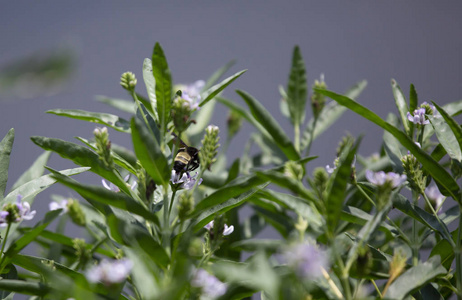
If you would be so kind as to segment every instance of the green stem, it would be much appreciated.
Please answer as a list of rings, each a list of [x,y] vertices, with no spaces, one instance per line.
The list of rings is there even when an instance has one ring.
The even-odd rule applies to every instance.
[[[427,204],[431,210],[436,219],[443,229],[446,235],[450,237],[451,235],[448,230],[446,226],[439,217],[437,213],[433,207],[430,201],[424,191],[423,190],[419,192],[421,193],[421,194],[424,198]],[[456,245],[452,239],[449,239],[449,241],[452,247],[456,249]],[[460,218],[459,219],[460,221]]]
[[[413,244],[411,245],[412,253],[412,261],[414,266],[418,265],[418,258],[419,254],[420,242],[418,241],[417,226],[417,222],[414,218],[413,221],[413,225],[412,229],[413,235]],[[418,196],[418,192],[417,194],[414,190],[413,193],[413,200],[414,206],[417,206]]]
[[[8,223],[7,229],[6,231],[1,250],[0,255],[2,255],[2,259],[1,259],[0,264],[1,270],[0,268],[0,273],[1,275],[4,268],[2,266],[4,261],[6,257],[4,251],[8,235],[11,227],[11,223]]]
[[[383,297],[378,287],[373,279],[371,279],[371,281],[377,292],[381,300]]]
[[[298,122],[295,124],[294,125],[294,145],[297,152],[300,153],[300,123],[299,125]]]
[[[461,235],[462,227],[462,207],[460,204],[459,209],[459,227],[457,239],[456,244],[454,250],[456,261],[456,286],[458,291],[457,294],[458,299],[461,300],[462,298],[462,271],[461,250],[461,243],[462,233]]]
[[[305,152],[308,157],[311,148],[312,142],[314,138],[314,132],[316,125],[317,121],[317,117],[315,117],[313,122],[313,126],[310,131],[310,139],[308,145],[306,149],[306,152]]]
[[[168,184],[163,185],[164,191],[164,197],[163,202],[164,200],[163,207],[163,226],[162,231],[163,233],[162,244],[164,248],[167,252],[168,254],[170,247],[170,232],[168,208],[169,204],[168,203],[169,200],[167,191],[168,189]]]
[[[173,190],[171,199],[169,207],[168,214],[169,218],[170,218],[171,212],[175,198],[176,192],[177,192],[177,188],[175,187]]]

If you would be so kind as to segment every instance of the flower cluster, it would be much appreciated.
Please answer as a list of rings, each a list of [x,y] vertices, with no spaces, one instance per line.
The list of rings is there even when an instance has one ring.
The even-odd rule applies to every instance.
[[[224,227],[222,235],[225,236],[229,235],[234,231],[234,227],[233,225],[229,226],[226,224],[224,224]],[[203,227],[206,229],[210,232],[212,232],[214,227],[214,222],[213,220],[206,225]]]
[[[214,299],[219,297],[225,294],[227,289],[227,285],[214,276],[209,273],[203,269],[198,269],[195,273],[191,282],[191,286],[201,289],[201,293],[204,298],[209,299]]]
[[[204,81],[200,80],[190,85],[181,85],[176,87],[180,89],[178,90],[177,96],[173,102],[172,107],[172,117],[174,125],[177,131],[182,132],[188,128],[191,123],[194,123],[194,121],[190,119],[191,114],[195,111],[200,109],[199,104],[201,100],[200,92],[205,85]]]
[[[35,215],[37,211],[31,211],[30,204],[27,202],[22,202],[22,196],[18,194],[16,203],[9,203],[4,205],[0,214],[0,227],[5,227],[12,223],[17,223],[23,220],[31,220]]]
[[[365,175],[369,182],[377,186],[383,186],[387,184],[391,184],[392,188],[396,188],[402,184],[406,181],[407,177],[406,175],[402,175],[392,172],[385,173],[384,171],[374,172],[370,170],[366,170],[366,171]]]
[[[315,245],[307,243],[293,245],[286,249],[280,256],[283,262],[290,266],[294,270],[296,274],[302,278],[312,279],[318,277],[322,275],[322,270],[328,268],[328,259],[326,254]]]
[[[219,141],[219,128],[214,125],[209,125],[206,129],[206,133],[202,141],[202,145],[203,145],[199,154],[201,163],[204,169],[209,169],[212,164],[216,161],[216,156],[218,152],[218,147],[220,146]]]
[[[115,284],[120,283],[126,279],[130,273],[133,266],[133,264],[129,259],[125,259],[111,261],[107,260],[102,260],[98,265],[94,266],[87,271],[86,276],[88,280],[93,283],[101,282],[107,286]]]
[[[424,125],[429,124],[429,121],[426,115],[433,115],[436,111],[435,107],[432,105],[425,102],[421,104],[420,108],[419,108],[415,110],[414,111],[412,116],[410,112],[407,112],[407,117],[409,121],[415,124],[420,125]]]
[[[201,184],[203,180],[202,178],[197,179],[197,177],[198,173],[196,171],[194,175],[189,174],[191,173],[189,172],[178,172],[178,173],[174,170],[172,170],[171,177],[171,182],[174,184],[181,184],[180,188],[189,190],[193,188],[197,180],[197,185]]]

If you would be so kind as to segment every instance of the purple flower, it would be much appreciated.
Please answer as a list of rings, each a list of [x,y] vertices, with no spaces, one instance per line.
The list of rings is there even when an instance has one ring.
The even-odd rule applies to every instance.
[[[283,261],[295,270],[296,274],[302,278],[308,278],[312,279],[318,277],[322,275],[322,270],[328,268],[328,260],[325,252],[321,250],[315,245],[305,243],[303,244],[299,244],[292,246],[282,253],[281,257]]]
[[[49,209],[50,211],[55,210],[62,209],[61,215],[68,212],[68,201],[64,199],[60,202],[53,201],[49,203]]]
[[[7,226],[8,224],[7,218],[9,214],[9,212],[5,211],[0,211],[0,227],[2,228]]]
[[[178,173],[174,170],[172,170],[171,179],[172,183],[175,184],[180,184],[181,182],[181,188],[186,189],[192,189],[195,184],[197,180],[197,172],[192,177],[189,172],[183,172]],[[198,185],[202,184],[203,179],[201,177],[198,181]]]
[[[388,182],[390,182],[391,183],[393,188],[397,187],[406,181],[407,177],[406,175],[400,175],[396,173],[391,172],[385,173],[384,171],[374,172],[370,170],[366,170],[366,171],[365,175],[368,181],[373,184],[378,186],[382,186]]]
[[[24,219],[25,220],[30,220],[35,216],[36,212],[35,210],[33,211],[31,211],[30,204],[27,202],[21,202],[22,198],[22,196],[20,195],[18,195],[16,205],[19,211],[19,219],[16,220],[16,222],[18,222]]]
[[[205,82],[202,80],[198,80],[192,84],[181,86],[180,87],[182,94],[181,98],[182,98],[186,101],[185,105],[189,106],[189,107],[191,111],[198,110],[200,109],[199,104],[201,100],[201,98],[200,93],[204,86],[205,86]]]
[[[15,222],[17,223],[23,220],[32,220],[35,215],[37,211],[31,211],[30,204],[27,202],[22,202],[22,195],[18,195],[17,200],[15,204],[10,203],[3,205],[3,211],[0,212],[0,227],[6,227],[10,223]]]
[[[414,109],[413,117],[408,111],[407,113],[407,117],[409,121],[415,124],[417,124],[424,125],[429,124],[429,120],[427,120],[425,115],[426,113],[426,112],[425,108],[422,108],[422,107],[415,110]]]
[[[119,283],[125,280],[128,276],[133,266],[131,261],[127,259],[116,260],[110,261],[103,259],[98,265],[94,266],[87,271],[86,274],[87,280],[94,283],[101,282],[106,285],[110,285]]]
[[[435,207],[437,208],[441,208],[442,203],[445,198],[445,196],[441,194],[437,186],[426,187],[425,193],[430,201],[435,203]]]
[[[225,236],[229,235],[234,231],[234,227],[233,225],[229,226],[226,224],[224,224],[223,236]],[[208,224],[203,227],[210,232],[213,228],[214,226],[214,222],[212,219],[212,221],[208,223]]]
[[[200,288],[202,292],[202,296],[209,299],[214,299],[219,297],[225,294],[227,289],[227,285],[203,269],[198,269],[195,273],[191,282],[192,287]]]

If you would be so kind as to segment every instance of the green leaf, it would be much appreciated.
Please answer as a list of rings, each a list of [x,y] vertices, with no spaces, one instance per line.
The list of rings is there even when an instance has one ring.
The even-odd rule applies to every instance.
[[[40,177],[30,181],[20,186],[12,191],[5,197],[4,202],[7,203],[12,203],[16,201],[18,195],[22,195],[24,200],[32,204],[32,198],[36,195],[44,190],[56,182],[56,180],[49,173],[48,175],[44,175]],[[81,168],[68,169],[60,171],[61,173],[69,176],[79,174],[89,170],[90,168],[85,167]]]
[[[151,111],[155,112],[154,113],[154,116],[158,123],[158,117],[155,108],[157,108],[156,89],[156,82],[153,73],[153,66],[152,62],[149,58],[145,58],[144,62],[143,63],[143,77],[146,87],[148,96],[150,100]]]
[[[340,218],[344,221],[359,225],[364,225],[373,218],[373,216],[362,210],[355,207],[350,206],[346,206],[342,212]],[[387,236],[391,237],[394,235],[393,232],[397,231],[391,226],[386,223],[383,223],[379,225],[379,230],[380,230],[386,234]]]
[[[157,142],[149,133],[147,129],[140,119],[132,118],[131,125],[132,135],[132,139],[136,156],[140,161],[143,167],[156,183],[164,186],[168,185],[170,177],[170,171],[168,163]]]
[[[235,64],[235,60],[231,60],[212,74],[208,80],[206,82],[203,88],[203,90],[207,90],[213,86],[219,79],[222,76]]]
[[[142,299],[161,299],[161,296],[159,294],[159,288],[154,274],[156,274],[156,268],[150,260],[148,255],[141,250],[136,247],[134,248],[124,247],[123,251],[127,256],[133,264],[133,268],[131,274],[132,279],[136,287],[141,295]]]
[[[43,173],[51,152],[47,151],[43,153],[42,153],[34,162],[30,168],[20,176],[20,177],[13,185],[11,189],[12,190],[13,190],[22,185],[26,183],[43,175]]]
[[[416,109],[417,109],[418,101],[418,96],[415,88],[413,84],[411,84],[410,87],[409,104],[409,111],[412,112]]]
[[[71,118],[95,123],[104,125],[112,128],[116,130],[121,132],[125,132],[129,133],[129,122],[126,120],[118,116],[106,113],[90,112],[82,110],[74,109],[54,109],[52,110],[48,110],[47,113],[54,114],[59,116],[63,116]]]
[[[308,92],[307,78],[306,73],[304,60],[303,60],[299,46],[295,46],[292,57],[292,63],[290,72],[289,77],[287,89],[287,102],[291,118],[293,124],[301,124],[304,122],[305,114],[305,109],[307,100]]]
[[[194,216],[200,212],[200,213],[197,217],[194,227],[194,231],[198,231],[211,221],[213,220],[216,214],[222,214],[230,210],[243,204],[255,195],[254,194],[260,190],[265,188],[269,183],[263,183],[254,188],[247,191],[234,198],[232,198],[224,202],[211,206],[203,207],[199,210],[196,209]]]
[[[461,162],[462,158],[462,154],[461,149],[455,136],[447,122],[440,116],[433,116],[429,118],[429,119],[433,127],[439,142],[445,150],[445,151],[449,156],[450,158]]]
[[[303,132],[301,140],[301,150],[306,149],[311,139],[314,140],[324,132],[333,124],[340,118],[347,109],[343,106],[334,101],[331,101],[324,107],[315,124],[313,118],[308,122]],[[367,81],[363,80],[354,85],[350,89],[345,92],[345,96],[355,100],[361,93],[367,85]],[[314,132],[312,131],[314,126]]]
[[[267,251],[271,252],[275,252],[283,246],[285,245],[285,242],[281,240],[269,239],[246,239],[248,240],[244,240],[238,241],[232,244],[231,247],[240,249],[241,250],[249,252],[257,251],[261,249]]]
[[[117,186],[121,190],[130,195],[130,191],[127,186],[126,183],[119,179],[113,171],[107,168],[99,158],[97,154],[90,150],[82,146],[62,140],[54,138],[51,138],[36,136],[31,137],[31,139],[34,143],[45,150],[47,150],[55,152],[65,159],[69,159],[78,165],[85,167],[91,167],[90,171],[108,180]]]
[[[361,140],[359,139],[354,146],[348,144],[347,146],[341,155],[339,160],[340,164],[335,170],[328,185],[327,190],[328,194],[326,204],[326,220],[328,233],[333,237],[334,233],[339,221],[346,195],[346,190],[348,182],[351,177],[351,166],[358,148]]]
[[[461,153],[462,145],[462,130],[460,126],[444,109],[439,106],[434,102],[431,102],[434,104],[438,111],[443,117],[446,122],[447,126],[449,126],[453,134],[452,137],[449,137],[449,132],[443,128],[440,128],[438,131],[435,127],[435,131],[439,140],[446,150],[448,154],[451,158],[456,159],[461,163],[462,157],[462,151]],[[456,152],[451,154],[448,148],[450,146],[443,144],[439,137],[444,135],[446,135],[448,140],[452,141],[452,145],[451,153],[453,149]],[[429,120],[431,121],[439,118],[435,116]],[[454,139],[456,140],[457,144],[454,143]],[[451,156],[455,154],[455,157]],[[432,124],[433,126],[433,121]]]
[[[243,70],[239,72],[238,72],[222,81],[220,83],[213,86],[201,94],[201,96],[203,99],[199,105],[201,107],[203,106],[217,95],[225,88],[244,73],[248,70]]]
[[[0,143],[0,201],[3,200],[6,188],[8,177],[8,171],[10,159],[10,156],[14,140],[14,130],[13,128],[8,131],[6,136],[4,137]]]
[[[96,96],[96,100],[100,102],[104,103],[121,111],[126,112],[130,114],[134,114],[135,112],[135,105],[133,101],[128,101],[126,100],[113,98],[105,96]]]
[[[111,230],[111,236],[118,242],[130,247],[138,247],[144,251],[149,256],[152,261],[164,269],[168,267],[170,259],[163,247],[156,241],[153,238],[147,230],[134,222],[127,222],[113,215],[109,215],[107,218],[108,225]]]
[[[216,101],[212,101],[207,105],[194,113],[191,117],[197,122],[193,125],[188,127],[186,134],[189,140],[189,145],[198,145],[200,142],[204,134],[205,128],[209,125],[213,115]]]
[[[238,90],[237,89],[237,93],[242,97],[249,107],[252,114],[255,118],[268,132],[271,136],[276,145],[284,152],[288,159],[292,160],[296,160],[300,159],[300,157],[291,141],[287,136],[284,131],[279,124],[266,109],[263,105],[250,95],[248,93]]]
[[[0,282],[0,290],[10,291],[13,292],[17,292],[21,294],[40,296],[46,296],[50,289],[45,285],[39,282],[30,282],[22,280],[2,279]]]
[[[161,142],[161,134],[159,130],[158,126],[152,115],[146,108],[142,103],[140,106],[141,108],[141,112],[139,108],[136,111],[136,118],[140,120],[141,122],[145,124],[146,127],[155,138],[155,139],[159,145]]]
[[[442,239],[435,245],[431,251],[430,256],[428,257],[439,256],[441,259],[441,264],[447,269],[445,270],[450,270],[453,261],[455,257],[455,254],[453,249],[451,245],[446,239]],[[457,236],[458,230],[454,230],[452,234],[453,240],[457,240]]]
[[[427,262],[420,263],[416,266],[412,267],[405,272],[394,281],[389,287],[388,292],[384,296],[388,299],[404,299],[405,297],[413,292],[418,290],[429,282],[437,276],[445,274],[446,272],[445,268],[441,265],[441,261],[439,256],[430,257]]]
[[[391,82],[393,94],[395,99],[395,103],[397,107],[406,133],[407,133],[409,137],[411,132],[409,122],[407,118],[407,113],[409,112],[409,108],[406,100],[403,93],[400,88],[397,82],[393,79],[392,78]]]
[[[391,162],[394,171],[398,173],[403,173],[403,164],[401,158],[406,155],[406,151],[401,145],[397,139],[390,133],[388,131],[384,131],[383,135],[384,147],[385,151]],[[387,118],[387,122],[396,126],[398,123],[398,119],[396,115],[390,113]]]
[[[156,43],[153,50],[152,59],[152,66],[153,74],[155,81],[155,92],[157,104],[157,108],[158,118],[160,125],[162,136],[164,136],[167,129],[167,125],[170,120],[171,115],[172,95],[172,80],[171,75],[165,55],[163,50],[159,43]]]
[[[320,90],[319,88],[318,92],[329,97],[343,105],[389,132],[405,147],[414,155],[423,166],[432,176],[435,180],[449,192],[453,199],[459,202],[461,201],[461,194],[460,189],[457,183],[451,175],[437,162],[429,155],[421,149],[404,133],[397,128],[386,122],[373,112],[349,98],[327,90]]]
[[[29,231],[25,233],[16,241],[12,242],[4,254],[0,268],[2,269],[9,263],[10,263],[12,258],[28,245],[59,215],[61,211],[51,211],[45,214],[43,219],[39,222]]]
[[[10,264],[4,269],[1,275],[2,279],[7,279],[14,280],[18,279],[18,273],[16,267],[12,264]],[[11,295],[11,297],[7,298],[11,293],[11,291],[6,291],[0,290],[0,299],[13,299],[14,294]]]
[[[79,193],[82,197],[90,201],[94,201],[105,204],[125,210],[140,216],[159,225],[159,221],[156,215],[152,213],[142,205],[134,200],[126,194],[109,190],[101,186],[88,185],[82,184],[58,172],[53,172],[53,176],[57,181]]]

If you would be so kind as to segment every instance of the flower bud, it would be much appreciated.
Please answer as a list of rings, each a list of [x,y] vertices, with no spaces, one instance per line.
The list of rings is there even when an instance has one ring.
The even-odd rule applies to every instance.
[[[230,139],[236,135],[240,129],[242,125],[242,118],[239,114],[232,110],[231,110],[227,120],[228,131],[228,135]]]
[[[194,208],[194,199],[192,193],[187,192],[183,192],[180,196],[179,198],[178,211],[178,216],[180,220],[181,221],[185,221],[188,216],[193,212]]]
[[[202,147],[199,153],[201,163],[204,169],[209,169],[210,171],[210,167],[216,160],[216,156],[218,152],[217,150],[220,145],[219,143],[219,135],[218,137],[219,129],[216,125],[209,125],[206,129],[206,133],[202,142]]]
[[[73,199],[69,199],[67,205],[68,209],[68,213],[72,221],[77,225],[82,227],[86,225],[86,218],[84,213],[82,210],[78,201]]]
[[[328,173],[324,168],[320,167],[314,169],[313,174],[313,178],[310,182],[310,184],[314,190],[316,190],[320,198],[324,198],[324,194],[326,191],[327,185],[328,179],[329,181]]]
[[[102,128],[96,128],[93,132],[95,137],[96,149],[97,147],[96,152],[99,156],[99,158],[103,163],[106,168],[111,169],[115,166],[113,166],[113,160],[111,154],[111,143],[109,139],[109,136],[108,131],[106,127]]]
[[[412,189],[416,190],[422,193],[425,189],[426,183],[426,177],[423,173],[421,169],[420,163],[418,161],[416,157],[411,154],[407,154],[401,158],[403,164],[404,172],[407,176],[407,178]]]
[[[391,282],[393,281],[404,271],[406,264],[407,259],[401,249],[399,249],[394,251],[394,254],[391,262],[390,263],[389,275],[390,275],[389,281]]]
[[[311,97],[311,102],[313,113],[314,118],[317,119],[325,105],[326,100],[324,95],[323,95],[316,91],[314,91]],[[324,80],[324,76],[322,73],[319,81],[317,80],[316,79],[313,85],[313,91],[315,88],[317,89],[327,90],[327,86]]]
[[[358,249],[358,254],[356,260],[356,270],[359,276],[363,277],[369,275],[372,269],[373,263],[373,261],[372,254],[368,246],[363,246]]]
[[[293,161],[289,161],[285,163],[284,168],[284,176],[293,179],[297,181],[301,181],[302,180],[304,175],[303,173],[303,169],[301,165]]]
[[[190,103],[190,102],[180,96],[177,96],[173,102],[172,107],[172,113],[171,111],[173,121],[175,128],[178,132],[182,132],[186,130],[193,121],[188,119],[190,118],[192,111]]]
[[[135,88],[137,83],[137,80],[135,76],[132,72],[126,72],[121,75],[120,84],[123,88],[129,91],[134,91]]]
[[[85,240],[77,238],[76,238],[72,241],[76,256],[79,263],[79,265],[83,267],[84,266],[89,262],[92,256],[90,249],[88,249]]]

